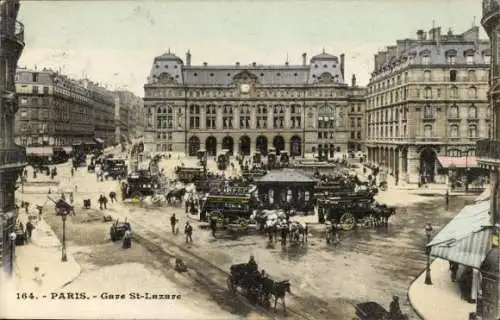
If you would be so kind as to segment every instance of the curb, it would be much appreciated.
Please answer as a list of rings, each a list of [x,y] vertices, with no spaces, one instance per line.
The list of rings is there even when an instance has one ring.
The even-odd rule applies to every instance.
[[[424,268],[423,271],[418,274],[411,282],[408,288],[406,296],[411,307],[418,317],[422,320],[426,320],[419,310],[415,307],[414,303],[411,301],[409,292],[414,283],[426,272],[426,268]],[[430,264],[432,267],[432,264],[435,260],[434,258]]]

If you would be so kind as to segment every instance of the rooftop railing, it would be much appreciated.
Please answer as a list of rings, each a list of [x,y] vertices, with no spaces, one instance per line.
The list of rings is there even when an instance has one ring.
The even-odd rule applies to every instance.
[[[500,141],[498,140],[494,140],[484,139],[476,142],[476,156],[480,158],[499,159],[500,159]]]
[[[5,35],[9,37],[14,38],[20,42],[24,43],[24,25],[20,22],[12,18],[4,17],[0,17],[0,34]]]

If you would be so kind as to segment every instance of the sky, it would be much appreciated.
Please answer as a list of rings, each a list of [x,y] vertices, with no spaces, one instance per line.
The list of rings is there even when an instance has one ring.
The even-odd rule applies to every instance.
[[[301,64],[303,52],[307,52],[308,58],[323,51],[336,55],[346,54],[346,80],[350,80],[352,74],[356,74],[360,86],[367,84],[373,68],[373,57],[377,51],[394,44],[397,39],[414,38],[418,29],[430,30],[434,24],[441,27],[444,34],[450,27],[454,33],[461,33],[470,28],[474,23],[480,26],[481,12],[481,0],[309,0],[305,1],[283,0],[236,0],[230,1],[194,0],[76,1],[35,1],[21,0],[21,8],[18,18],[25,26],[25,49],[19,61],[19,67],[35,68],[49,67],[76,78],[85,76],[91,80],[107,85],[109,89],[127,89],[140,96],[144,95],[143,88],[155,57],[170,50],[184,60],[186,51],[191,50],[193,66],[205,63],[231,65],[238,61],[243,65],[252,63],[277,65],[286,63],[287,55],[290,64]],[[481,37],[487,38],[481,26]]]

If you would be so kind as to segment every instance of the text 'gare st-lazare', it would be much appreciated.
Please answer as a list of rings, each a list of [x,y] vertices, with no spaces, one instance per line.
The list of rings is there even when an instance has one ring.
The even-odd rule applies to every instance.
[[[333,156],[334,152],[346,152],[349,147],[360,150],[363,133],[362,114],[366,90],[357,86],[354,74],[350,86],[345,83],[344,55],[336,56],[324,52],[314,56],[308,61],[305,53],[302,57],[302,65],[292,65],[287,62],[282,65],[260,65],[256,63],[212,66],[206,63],[198,66],[191,65],[191,52],[186,52],[186,62],[170,52],[155,57],[148,82],[145,86],[145,107],[146,117],[145,140],[146,150],[157,152],[184,152],[195,156],[197,149],[204,149],[213,156],[223,148],[246,156],[257,150],[266,155],[268,149],[274,148],[278,151],[286,151],[293,155],[317,153]],[[348,121],[351,114],[360,116]]]

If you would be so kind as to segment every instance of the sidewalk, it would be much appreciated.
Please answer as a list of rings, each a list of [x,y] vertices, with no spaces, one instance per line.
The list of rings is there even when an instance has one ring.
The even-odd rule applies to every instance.
[[[476,304],[471,304],[466,301],[461,299],[458,284],[451,281],[448,261],[437,258],[431,265],[431,273],[432,285],[425,285],[425,269],[410,286],[408,293],[408,298],[412,307],[419,316],[425,320],[450,320],[467,319],[470,312],[475,312],[476,308]]]
[[[33,230],[31,242],[29,242],[23,246],[17,246],[15,254],[16,256],[14,269],[16,276],[16,282],[17,288],[25,291],[42,292],[47,293],[59,289],[72,282],[81,273],[81,269],[70,253],[67,254],[67,262],[62,262],[61,259],[62,254],[60,241],[47,223],[43,219],[35,225],[36,230]],[[27,218],[26,214],[20,214],[19,218],[26,226]]]

